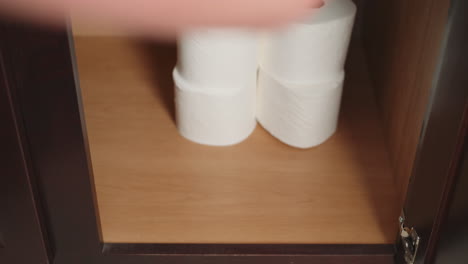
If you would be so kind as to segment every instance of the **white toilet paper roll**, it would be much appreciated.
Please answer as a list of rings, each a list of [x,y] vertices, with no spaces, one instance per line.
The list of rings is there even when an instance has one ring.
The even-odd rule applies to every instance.
[[[341,99],[344,76],[343,70],[337,79],[329,82],[306,85],[300,85],[279,80],[260,70],[259,75],[257,110],[257,118],[260,124],[272,135],[284,143],[291,146],[299,148],[308,148],[316,146],[324,142],[335,133],[337,126]]]
[[[180,74],[187,82],[200,87],[216,87],[219,89],[236,89],[240,86],[246,86],[251,80],[252,76],[256,74],[258,62],[258,38],[256,33],[241,29],[198,29],[183,34],[179,37],[178,44],[178,63],[177,67]]]
[[[176,121],[179,132],[184,137],[196,143],[215,146],[226,146],[236,144],[244,140],[252,133],[256,126],[255,113],[256,89],[256,78],[251,79],[248,85],[243,87],[237,87],[237,89],[221,89],[224,88],[206,90],[201,87],[195,86],[183,79],[176,67],[173,74],[175,85],[176,117]]]
[[[355,4],[350,0],[325,0],[324,6],[319,9],[307,20],[301,22],[292,24],[277,31],[266,33],[263,38],[260,59],[260,67],[266,72],[281,79],[304,83],[308,83],[321,81],[334,80],[339,77],[344,66],[353,26],[356,10]]]

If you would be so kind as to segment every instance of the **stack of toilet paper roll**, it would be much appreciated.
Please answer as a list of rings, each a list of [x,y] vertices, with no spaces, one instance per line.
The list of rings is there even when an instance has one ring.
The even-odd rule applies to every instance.
[[[325,4],[308,19],[300,23],[296,23],[277,31],[268,33],[262,42],[258,87],[257,119],[264,128],[275,137],[286,144],[299,148],[308,148],[316,146],[324,142],[336,131],[338,120],[344,77],[344,66],[356,12],[356,8],[352,0],[325,0]]]
[[[219,146],[227,146],[241,142],[249,136],[256,126],[255,113],[257,73],[258,64],[257,53],[258,47],[257,34],[241,29],[208,29],[204,30],[194,30],[184,34],[178,40],[178,63],[173,73],[175,88],[176,114],[177,126],[181,135],[190,140],[201,144]]]
[[[350,0],[325,0],[325,4],[311,15],[309,19],[263,35],[259,44],[257,34],[243,30],[230,29],[222,30],[196,30],[182,35],[179,39],[179,60],[174,72],[176,102],[177,124],[180,133],[188,139],[198,143],[217,146],[230,145],[240,142],[249,136],[255,127],[255,118],[272,135],[284,143],[297,148],[308,148],[321,144],[336,131],[344,78],[344,66],[356,11],[354,3]],[[258,82],[257,88],[257,69],[259,65]],[[256,50],[260,50],[259,59]]]

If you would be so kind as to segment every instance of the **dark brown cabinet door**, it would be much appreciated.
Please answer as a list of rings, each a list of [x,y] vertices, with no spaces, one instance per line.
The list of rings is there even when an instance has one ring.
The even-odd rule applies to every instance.
[[[449,22],[446,27],[444,43],[439,60],[438,72],[434,79],[433,93],[424,128],[422,132],[419,150],[404,210],[406,214],[406,224],[410,227],[415,227],[421,239],[416,259],[417,263],[432,263],[436,252],[435,248],[442,232],[457,233],[457,230],[445,227],[447,212],[451,206],[451,198],[454,190],[459,188],[456,179],[463,162],[463,149],[467,139],[468,109],[468,76],[466,72],[468,65],[468,53],[465,49],[468,45],[468,20],[466,16],[468,9],[468,2],[461,0],[453,0],[451,6],[449,16]],[[463,193],[458,190],[458,196]],[[468,213],[466,206],[464,214]],[[451,235],[443,234],[445,238]]]
[[[34,183],[27,156],[27,146],[21,125],[21,118],[18,111],[19,109],[12,99],[13,73],[8,61],[4,38],[0,46],[0,163],[0,263],[38,263],[42,264],[49,263],[47,246],[39,214],[40,210]],[[4,37],[3,27],[0,31]]]
[[[451,6],[449,16],[449,22],[446,29],[437,73],[433,82],[433,93],[424,128],[422,132],[419,150],[404,210],[406,215],[406,226],[415,228],[421,239],[415,263],[433,263],[434,257],[437,252],[436,247],[441,236],[447,241],[447,237],[462,235],[462,229],[467,227],[459,222],[458,225],[449,224],[459,218],[452,214],[464,215],[468,214],[468,207],[464,206],[460,196],[466,197],[466,184],[467,171],[463,164],[463,156],[466,151],[466,146],[468,123],[468,76],[466,72],[468,65],[468,53],[466,49],[468,45],[468,20],[466,16],[468,12],[468,2],[463,0],[453,0]],[[459,240],[451,244],[444,240],[444,246],[458,247],[463,245],[466,241]],[[456,190],[456,204],[451,205],[454,190]],[[450,219],[446,220],[448,210],[450,210]],[[437,262],[438,263],[456,263],[451,261]],[[458,263],[466,263],[466,259]],[[443,256],[439,255],[439,261]],[[448,223],[450,227],[444,226]]]
[[[465,142],[463,158],[463,164],[461,165],[457,174],[456,185],[453,194],[449,197],[450,203],[447,213],[446,219],[442,222],[441,227],[440,240],[438,238],[436,250],[434,255],[435,263],[440,264],[450,263],[451,264],[463,264],[468,262],[468,195],[467,191],[468,185],[468,144]]]

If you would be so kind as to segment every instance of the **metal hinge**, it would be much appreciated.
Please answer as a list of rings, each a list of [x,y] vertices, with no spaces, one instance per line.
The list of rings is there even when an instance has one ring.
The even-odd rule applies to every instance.
[[[418,252],[418,248],[420,243],[420,238],[414,228],[406,226],[404,216],[400,216],[399,220],[400,222],[400,237],[404,250],[404,258],[407,264],[414,264],[416,259],[416,256]]]

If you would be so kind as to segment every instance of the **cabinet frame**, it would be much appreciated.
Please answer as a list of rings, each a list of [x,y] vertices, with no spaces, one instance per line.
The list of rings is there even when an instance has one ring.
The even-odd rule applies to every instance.
[[[26,148],[27,144],[21,118],[19,106],[15,100],[15,88],[16,83],[11,61],[10,50],[6,47],[5,42],[1,40],[0,47],[0,120],[1,124],[0,133],[0,263],[49,263],[50,251],[50,244],[48,240],[39,194],[36,188],[36,181],[31,166],[30,158]],[[0,22],[0,35],[5,35],[5,29]]]

